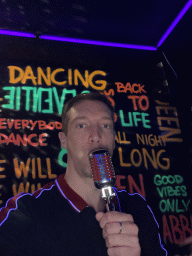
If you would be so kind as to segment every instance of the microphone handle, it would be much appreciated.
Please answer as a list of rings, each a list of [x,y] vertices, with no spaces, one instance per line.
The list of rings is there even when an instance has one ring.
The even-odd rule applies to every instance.
[[[107,212],[110,211],[115,211],[114,197],[112,198],[110,197],[108,189],[105,193],[107,194],[106,204],[106,208]]]
[[[115,208],[114,203],[110,202],[109,204],[107,201],[106,206],[107,212],[111,211],[115,211]]]

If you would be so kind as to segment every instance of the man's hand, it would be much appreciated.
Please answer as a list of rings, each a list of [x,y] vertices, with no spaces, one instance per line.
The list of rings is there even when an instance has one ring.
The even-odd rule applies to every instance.
[[[114,211],[113,211],[105,213],[101,212],[100,212],[96,214],[96,218],[99,222],[100,226],[103,230],[103,238],[105,239],[106,245],[108,249],[108,255],[111,256],[113,255],[118,256],[139,256],[141,252],[141,250],[138,237],[138,228],[136,224],[134,222],[132,215]]]

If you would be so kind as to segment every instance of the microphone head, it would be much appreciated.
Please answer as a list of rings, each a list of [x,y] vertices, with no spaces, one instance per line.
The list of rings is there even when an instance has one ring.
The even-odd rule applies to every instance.
[[[115,186],[116,182],[116,179],[114,170],[112,162],[111,157],[108,151],[103,149],[101,149],[90,153],[89,157],[91,166],[94,183],[97,189],[101,189],[104,187],[108,186],[112,187]]]

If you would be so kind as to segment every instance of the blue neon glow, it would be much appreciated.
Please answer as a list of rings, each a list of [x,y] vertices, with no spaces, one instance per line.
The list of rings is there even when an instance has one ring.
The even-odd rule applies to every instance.
[[[113,189],[115,191],[116,197],[118,201],[119,208],[119,212],[121,212],[121,208],[119,198],[117,192],[117,190],[114,186]]]
[[[5,35],[18,36],[22,37],[26,37],[35,38],[35,35],[31,33],[24,32],[12,31],[8,30],[4,30],[0,29],[0,34]]]
[[[162,249],[164,249],[166,253],[166,256],[168,255],[167,252],[167,251],[164,246],[161,242],[161,238],[160,233],[158,233],[159,239]]]
[[[153,46],[135,45],[129,44],[117,43],[109,42],[99,41],[83,39],[71,38],[66,37],[62,37],[46,35],[41,35],[40,38],[41,39],[51,40],[60,41],[76,43],[87,44],[103,46],[114,47],[127,48],[136,49],[147,50],[156,51],[157,49],[157,48]]]
[[[192,0],[189,0],[186,4],[172,23],[165,33],[158,42],[157,47],[152,46],[138,45],[128,44],[109,42],[99,41],[83,39],[71,38],[66,37],[62,37],[47,35],[42,35],[38,38],[49,40],[52,40],[68,42],[86,44],[96,45],[112,47],[127,48],[134,49],[147,50],[156,51],[158,47],[160,47],[165,40],[178,23],[187,11],[192,5]],[[0,34],[5,35],[17,36],[34,38],[37,37],[33,34],[25,32],[12,31],[8,30],[4,30],[0,29]]]
[[[46,189],[42,189],[41,192],[34,198],[37,198],[41,195],[43,191],[47,190],[51,190],[53,186],[54,188],[55,184],[53,184],[50,188]],[[36,191],[32,194],[32,195],[36,193]]]
[[[141,194],[137,193],[130,194],[125,190],[121,190],[117,192],[125,192],[129,195],[131,196],[138,195],[146,202],[146,200]],[[167,251],[164,247],[161,242],[161,238],[159,233],[158,233],[160,245],[162,249],[166,252],[166,256],[168,255],[167,252]],[[150,207],[147,205],[147,206],[151,213],[159,229],[159,225]]]
[[[76,211],[80,212],[81,211],[77,208],[75,206],[65,195],[59,185],[57,180],[55,180],[55,182],[57,185],[57,186],[61,193],[64,197],[64,198],[68,200],[68,201],[71,205],[72,207],[76,209]]]
[[[6,221],[9,215],[12,210],[16,210],[18,208],[17,201],[23,197],[24,196],[28,195],[33,196],[34,193],[36,193],[36,190],[33,194],[27,193],[22,192],[17,195],[18,198],[15,200],[15,208],[11,208],[7,213],[6,217],[5,218],[0,224],[0,226]],[[37,198],[41,195],[43,191],[47,190],[51,190],[54,185],[55,187],[55,184],[53,184],[50,188],[46,189],[42,189],[41,193],[40,191],[40,194],[36,195],[38,196],[34,198]],[[4,208],[6,208],[10,200],[16,196],[14,196],[7,201],[6,206],[1,208],[0,211]],[[19,196],[20,195],[22,196]]]
[[[154,215],[153,214],[153,213],[150,207],[147,205],[148,208],[151,212],[156,223],[159,229],[159,225]]]
[[[161,38],[159,42],[158,43],[157,48],[160,47],[165,40],[168,36],[178,23],[187,11],[191,6],[192,4],[192,0],[189,0],[183,8],[175,19],[165,33]]]
[[[15,205],[16,207],[15,208],[11,208],[7,213],[6,217],[5,218],[0,224],[0,226],[6,221],[9,215],[9,214],[12,210],[16,210],[17,208],[17,201],[21,198],[26,195],[32,195],[27,193],[25,194],[22,193],[24,192],[19,193],[24,195],[21,195],[20,197],[18,193],[17,197],[18,195],[19,197],[15,200]],[[1,208],[0,211],[4,208],[6,208],[9,202],[12,198],[15,198],[13,197],[11,198],[7,201],[6,206]]]

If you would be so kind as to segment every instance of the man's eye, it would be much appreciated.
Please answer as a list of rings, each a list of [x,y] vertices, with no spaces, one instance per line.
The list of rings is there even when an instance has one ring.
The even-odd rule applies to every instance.
[[[78,128],[84,128],[85,126],[85,124],[78,124]]]
[[[110,127],[110,125],[108,124],[103,124],[103,127],[106,129]]]

